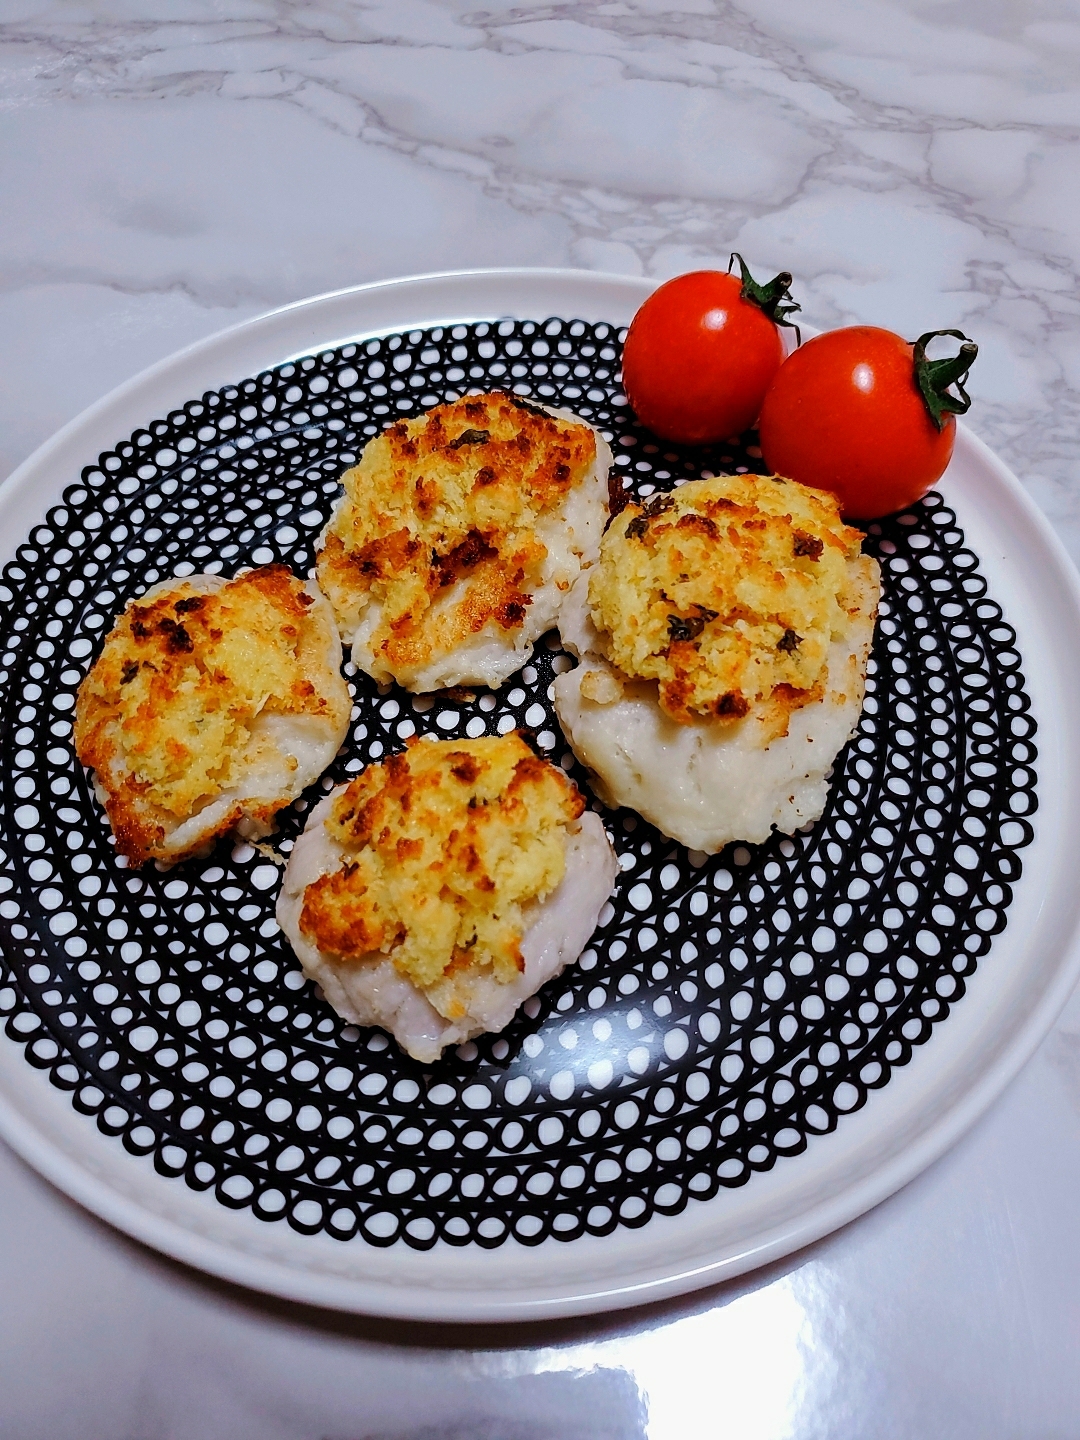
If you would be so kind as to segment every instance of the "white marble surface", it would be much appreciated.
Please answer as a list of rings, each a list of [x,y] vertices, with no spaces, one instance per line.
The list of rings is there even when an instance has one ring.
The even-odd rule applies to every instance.
[[[0,4],[0,475],[88,403],[159,356],[227,324],[304,295],[394,274],[493,264],[567,265],[664,276],[743,252],[760,270],[790,268],[812,323],[878,322],[906,333],[959,325],[980,340],[971,423],[1011,464],[1080,558],[1080,486],[1073,469],[1079,435],[1080,7],[1075,0],[638,0],[530,5],[491,0],[168,0],[3,0]],[[0,1150],[0,1433],[7,1437],[311,1440],[722,1436],[736,1440],[1070,1436],[1080,1423],[1080,1238],[1080,1002],[1075,1001],[1018,1082],[970,1136],[932,1170],[869,1216],[777,1270],[657,1313],[519,1332],[450,1333],[325,1316],[225,1288],[158,1259],[97,1224]]]

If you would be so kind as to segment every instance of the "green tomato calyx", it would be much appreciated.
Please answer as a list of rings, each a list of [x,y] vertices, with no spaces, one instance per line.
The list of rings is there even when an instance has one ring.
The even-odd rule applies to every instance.
[[[793,277],[790,272],[782,272],[764,286],[754,280],[742,256],[733,251],[729,259],[728,274],[736,260],[739,264],[741,283],[740,297],[756,306],[775,324],[795,329],[797,343],[801,345],[801,332],[798,325],[786,317],[801,310],[801,306],[792,300],[790,289]]]
[[[966,414],[970,406],[970,399],[964,387],[970,369],[978,354],[978,345],[959,330],[948,329],[924,333],[913,345],[914,378],[929,413],[939,432],[943,429],[946,415]],[[933,360],[926,358],[926,347],[931,340],[946,336],[960,340],[962,344],[956,356]],[[955,386],[956,394],[950,393],[949,386]]]

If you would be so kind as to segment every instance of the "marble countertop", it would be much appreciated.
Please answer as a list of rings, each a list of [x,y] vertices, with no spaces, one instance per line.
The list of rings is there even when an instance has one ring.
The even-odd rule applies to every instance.
[[[819,326],[869,321],[909,333],[956,325],[979,339],[970,424],[1007,460],[1080,560],[1080,486],[1072,470],[1080,432],[1080,13],[1074,0],[1001,0],[979,6],[914,0],[629,0],[535,5],[466,0],[173,0],[168,4],[8,0],[0,9],[0,476],[110,387],[193,339],[301,296],[397,274],[489,265],[557,265],[656,276],[725,263],[735,248],[763,271],[791,269],[807,320]],[[229,1440],[515,1440],[721,1436],[728,1440],[1068,1436],[1080,1425],[1080,1254],[1074,1197],[1080,1192],[1080,1002],[1076,998],[1004,1098],[954,1150],[889,1202],[810,1250],[734,1284],[647,1312],[518,1330],[425,1328],[314,1312],[215,1283],[132,1244],[69,1203],[0,1146],[0,1431],[5,1437]]]

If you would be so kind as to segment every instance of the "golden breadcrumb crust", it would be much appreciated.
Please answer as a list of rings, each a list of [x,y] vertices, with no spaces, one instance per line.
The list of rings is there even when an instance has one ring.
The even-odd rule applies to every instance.
[[[471,740],[412,740],[407,750],[369,767],[336,798],[326,825],[329,837],[345,849],[345,864],[306,887],[299,928],[325,954],[340,962],[358,962],[377,954],[390,954],[398,970],[421,989],[429,991],[465,967],[489,967],[497,980],[512,980],[524,967],[520,944],[525,925],[523,906],[546,898],[563,880],[567,826],[581,815],[585,801],[560,769],[537,757],[517,734]],[[444,997],[429,994],[438,1009]]]
[[[416,419],[398,422],[368,444],[358,465],[344,474],[345,495],[330,524],[318,560],[318,581],[330,599],[344,636],[351,638],[371,601],[384,607],[370,641],[375,679],[404,681],[492,623],[509,632],[522,626],[547,551],[533,530],[538,517],[558,506],[584,477],[596,459],[596,440],[590,426],[555,418],[510,394],[490,393],[439,406]],[[466,593],[457,605],[432,608],[449,587],[466,580]]]
[[[170,831],[235,785],[245,770],[273,758],[275,745],[252,734],[257,717],[269,715],[318,717],[341,729],[347,722],[350,698],[340,675],[329,670],[328,657],[335,639],[326,613],[312,615],[313,599],[285,566],[260,567],[209,591],[183,579],[132,604],[117,619],[100,656],[78,689],[74,735],[79,760],[95,770],[119,850],[137,865],[150,858],[180,858],[166,847]],[[290,796],[256,806],[239,804],[213,829],[224,834],[243,814],[267,822]]]
[[[842,523],[834,496],[778,477],[745,474],[703,479],[625,508],[608,529],[589,583],[589,602],[607,659],[629,679],[657,681],[659,704],[672,719],[686,724],[703,715],[734,723],[763,701],[777,709],[778,734],[785,731],[787,713],[822,697],[830,641],[846,632],[854,602],[850,562],[860,554],[862,533]]]

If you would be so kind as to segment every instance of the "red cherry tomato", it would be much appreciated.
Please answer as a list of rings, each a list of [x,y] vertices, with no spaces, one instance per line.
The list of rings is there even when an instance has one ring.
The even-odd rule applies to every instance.
[[[783,347],[773,313],[779,317],[799,307],[779,304],[786,296],[790,275],[779,276],[769,286],[758,287],[740,261],[743,278],[717,271],[699,271],[679,276],[660,286],[640,307],[627,334],[623,360],[623,381],[628,399],[642,422],[662,438],[682,443],[703,444],[733,436],[754,425],[768,385],[782,365]],[[765,297],[764,301],[745,298],[749,292]]]
[[[955,438],[955,413],[964,413],[968,403],[962,384],[978,348],[957,331],[932,333],[954,335],[965,342],[959,355],[950,360],[926,361],[923,351],[932,335],[924,336],[913,346],[894,333],[876,327],[858,326],[831,331],[807,341],[784,362],[767,391],[758,423],[763,459],[773,472],[805,484],[835,492],[845,517],[868,519],[891,513],[917,501],[941,477],[952,455]],[[951,384],[958,384],[960,398],[947,392]],[[929,392],[920,387],[920,364]],[[937,408],[940,427],[930,410]]]

